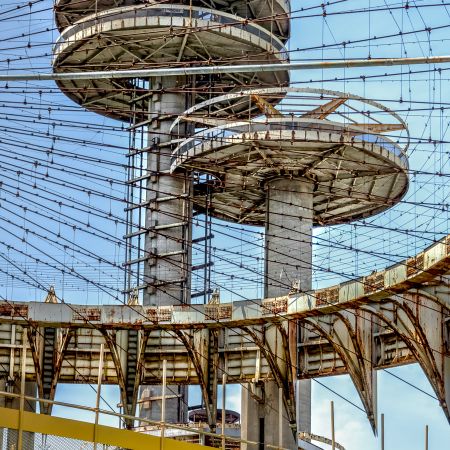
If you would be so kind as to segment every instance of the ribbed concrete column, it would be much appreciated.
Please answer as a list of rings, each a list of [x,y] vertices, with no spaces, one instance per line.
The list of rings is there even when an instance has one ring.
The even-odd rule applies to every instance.
[[[154,144],[152,149],[148,154],[147,167],[152,176],[148,179],[146,200],[149,204],[146,219],[147,234],[145,243],[146,253],[150,257],[144,269],[144,277],[148,287],[144,293],[144,305],[163,306],[189,302],[190,242],[190,224],[191,218],[190,207],[191,183],[183,173],[170,174],[170,164],[172,147],[168,145],[171,140],[169,129],[174,119],[190,106],[189,95],[175,91],[183,86],[184,78],[169,78],[153,82],[151,89],[155,89],[148,106],[151,120],[148,131],[148,146]]]
[[[174,78],[168,77],[163,79],[153,79],[151,88],[154,92],[148,106],[149,116],[152,120],[148,128],[148,146],[154,144],[147,157],[147,167],[151,176],[148,181],[146,199],[148,203],[146,218],[146,227],[148,231],[145,241],[146,253],[149,257],[144,269],[144,279],[149,287],[144,291],[143,305],[166,306],[190,302],[191,228],[191,209],[190,204],[191,180],[183,173],[170,174],[170,165],[172,146],[168,144],[172,139],[169,132],[173,120],[190,106],[190,95],[180,91],[186,80],[182,78]],[[176,423],[187,421],[187,389],[183,386],[167,385],[166,421]],[[157,400],[161,395],[161,386],[153,386],[145,390],[153,401],[146,402],[141,413],[152,420],[161,420],[161,401]]]
[[[310,290],[312,281],[312,248],[313,202],[313,184],[305,179],[293,179],[281,178],[270,181],[267,186],[267,207],[265,253],[265,298],[285,296],[291,289]],[[279,404],[278,387],[275,382],[268,382],[264,384],[265,404],[259,404],[243,389],[242,414],[242,437],[251,440],[261,441],[263,437],[265,445],[280,445],[288,449],[297,449],[297,443],[294,438],[288,421],[284,420],[282,426],[282,443],[279,439]],[[311,386],[309,380],[297,383],[297,423],[298,431],[310,431],[311,425],[310,408]],[[297,350],[296,325],[292,323],[293,329],[289,330],[292,356],[295,363]],[[275,329],[266,330],[266,338],[276,343]],[[248,450],[256,450],[264,447],[248,446]],[[283,411],[283,417],[287,417],[287,412]]]

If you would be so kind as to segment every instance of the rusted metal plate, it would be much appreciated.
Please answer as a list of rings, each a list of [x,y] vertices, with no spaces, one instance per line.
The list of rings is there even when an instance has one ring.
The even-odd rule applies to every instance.
[[[0,316],[3,317],[19,318],[26,319],[28,318],[28,309],[29,311],[28,305],[24,304],[13,304],[9,302],[0,302]]]
[[[213,304],[209,305],[205,305],[205,315],[206,319],[213,320],[231,319],[232,315],[232,306],[230,305],[216,305]]]
[[[166,322],[171,321],[173,312],[173,306],[161,306],[158,307],[145,308],[145,313],[147,317],[147,320],[153,323]]]
[[[263,300],[261,307],[263,316],[264,315],[270,314],[274,315],[287,312],[288,302],[287,298],[276,298],[274,299],[269,299]]]
[[[75,307],[73,311],[72,318],[73,321],[83,321],[92,322],[90,321],[99,322],[101,319],[101,308],[83,307]]]
[[[339,288],[337,287],[331,287],[333,288],[323,289],[315,292],[316,300],[316,305],[317,307],[325,305],[336,304],[339,300]]]
[[[383,289],[385,285],[385,272],[377,272],[371,275],[370,275],[365,278],[364,287],[364,293],[366,294],[374,292]]]

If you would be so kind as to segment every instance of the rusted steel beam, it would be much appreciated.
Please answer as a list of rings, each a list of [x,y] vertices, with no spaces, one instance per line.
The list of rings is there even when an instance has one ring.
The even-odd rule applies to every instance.
[[[210,314],[211,305],[189,305],[153,307],[126,305],[104,305],[99,307],[48,303],[0,301],[0,323],[26,324],[30,322],[37,326],[47,327],[52,326],[68,328],[78,327],[93,328],[100,326],[110,329],[129,329],[172,330],[253,326],[273,323],[281,319],[288,320],[301,319],[373,303],[427,284],[440,284],[441,278],[450,271],[450,237],[446,237],[417,255],[382,271],[335,286],[306,293],[288,295],[272,299],[254,300],[230,303],[222,303],[216,307],[214,314]],[[266,306],[267,302],[282,302],[287,305],[284,311],[268,312]],[[444,297],[444,302],[450,305],[450,297]]]
[[[210,362],[209,353],[209,335],[208,330],[194,330],[193,335],[180,330],[175,332],[184,345],[191,361],[195,368],[199,381],[200,387],[205,404],[205,408],[209,427],[212,432],[216,431],[217,421],[217,405],[215,401],[213,404],[213,398],[217,399],[217,392],[212,392],[214,382],[211,383],[210,375],[212,370],[217,371],[217,367],[208,367]],[[214,386],[217,391],[217,378]]]
[[[383,310],[364,306],[363,309],[370,312],[391,328],[408,347],[422,368],[435,392],[448,421],[450,422],[449,355],[446,341],[448,330],[448,308],[441,305],[430,296],[416,292],[396,297],[390,300],[391,308]]]
[[[351,310],[325,316],[307,319],[304,321],[312,326],[317,333],[328,341],[339,356],[343,362],[361,399],[374,434],[377,434],[377,404],[376,373],[374,369],[373,358],[374,347],[372,333],[373,335],[372,319],[371,315],[365,311],[359,310]]]
[[[40,398],[50,400],[54,400],[57,386],[63,363],[66,349],[73,335],[73,330],[47,327],[42,329],[30,328],[24,329],[27,333],[36,375],[36,381]],[[46,414],[51,414],[52,408],[52,404],[41,402],[41,410]]]
[[[295,395],[292,374],[292,369],[289,363],[290,358],[289,354],[288,339],[286,333],[284,333],[284,338],[281,336],[283,350],[281,358],[278,354],[276,347],[276,337],[274,334],[280,333],[278,327],[275,327],[275,333],[271,333],[271,336],[266,336],[269,330],[265,327],[257,330],[246,326],[243,330],[248,334],[259,348],[267,361],[278,387],[283,389],[283,401],[294,436],[297,436],[296,421],[296,410]]]
[[[316,108],[301,116],[303,118],[320,119],[324,119],[330,114],[334,112],[349,99],[347,98],[336,98]]]

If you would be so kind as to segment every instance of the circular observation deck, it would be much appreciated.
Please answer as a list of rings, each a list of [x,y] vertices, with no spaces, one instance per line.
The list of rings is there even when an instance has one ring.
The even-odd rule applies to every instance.
[[[216,9],[226,13],[232,14],[248,20],[260,25],[285,42],[289,38],[290,28],[290,22],[289,18],[290,10],[290,4],[289,0],[235,0],[231,1],[225,0],[212,0],[208,1],[200,0],[192,0],[192,6],[205,7],[211,9]],[[158,5],[163,7],[169,4],[182,5],[190,5],[189,0],[152,1],[148,0],[99,0],[95,1],[89,0],[57,0],[55,4],[55,18],[58,29],[61,32],[66,28],[83,19],[87,16],[115,8],[122,7],[141,5],[151,6]]]
[[[266,219],[266,187],[270,180],[281,178],[309,180],[313,185],[313,221],[316,226],[344,223],[370,216],[389,208],[402,198],[408,188],[408,163],[406,152],[409,139],[405,124],[400,117],[379,104],[359,97],[337,92],[288,88],[281,91],[287,95],[283,106],[285,112],[272,108],[266,117],[225,123],[225,119],[213,114],[208,117],[194,114],[205,109],[207,105],[196,105],[174,122],[174,128],[185,120],[192,120],[203,127],[216,121],[217,125],[202,130],[179,144],[172,156],[172,172],[181,167],[214,176],[214,181],[210,186],[209,212],[215,217],[236,222],[263,226]],[[194,198],[195,209],[202,211],[206,202],[201,184]],[[405,132],[404,145],[394,142],[401,138],[381,136],[387,132]],[[244,92],[240,95],[247,101],[257,92],[261,96],[261,90]],[[274,95],[274,89],[267,89],[265,95]]]
[[[64,30],[54,48],[53,68],[55,72],[99,71],[169,67],[182,67],[187,65],[250,63],[258,64],[288,62],[288,55],[282,41],[261,26],[247,23],[237,16],[213,10],[181,5],[146,5],[112,9],[87,17]],[[113,118],[127,120],[134,114],[130,105],[135,87],[133,80],[95,80],[82,80],[58,81],[59,88],[70,98],[86,108]],[[271,73],[259,73],[256,69],[254,73],[220,75],[216,86],[212,77],[195,78],[195,90],[220,92],[228,91],[248,84],[285,86],[289,80],[288,70]],[[142,111],[147,111],[146,105],[142,104]]]

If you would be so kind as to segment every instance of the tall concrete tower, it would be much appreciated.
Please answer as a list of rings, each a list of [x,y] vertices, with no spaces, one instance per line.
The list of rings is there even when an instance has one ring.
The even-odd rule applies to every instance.
[[[206,101],[187,110],[174,124],[173,128],[195,122],[201,130],[179,144],[173,154],[172,170],[175,174],[179,168],[208,174],[216,180],[210,200],[210,213],[216,217],[237,223],[263,226],[265,230],[265,298],[283,297],[289,292],[307,292],[311,290],[313,264],[312,257],[312,226],[340,224],[367,217],[389,208],[402,198],[408,185],[406,148],[380,133],[407,132],[405,123],[399,116],[378,103],[345,93],[312,89],[270,88],[232,93]],[[242,391],[242,438],[275,446],[280,444],[279,415],[279,396],[280,382],[265,382],[261,401],[255,401],[250,389]],[[311,422],[310,411],[311,392],[309,380],[297,382],[296,405],[286,398],[281,442],[284,448],[296,448],[295,431],[309,431]],[[283,333],[289,338],[291,350],[304,343],[304,333],[292,323]],[[264,339],[284,345],[278,329],[270,327],[260,332]],[[223,104],[226,100],[247,106],[247,113],[232,114]],[[201,208],[202,198],[194,193],[194,204]],[[284,98],[278,109],[273,106],[275,98]],[[296,367],[296,355],[291,351],[292,367]]]
[[[157,2],[129,0],[60,0],[55,3],[56,19],[61,35],[54,49],[54,68],[56,72],[102,71],[147,68],[255,63],[255,72],[205,76],[140,79],[60,80],[58,85],[66,95],[88,110],[129,123],[130,133],[126,241],[127,249],[125,294],[140,297],[144,305],[165,307],[190,301],[192,212],[205,212],[202,190],[193,184],[193,172],[212,176],[209,214],[219,219],[265,227],[265,297],[276,298],[292,291],[304,292],[311,289],[312,267],[312,226],[342,223],[372,215],[395,204],[406,191],[408,163],[402,147],[379,133],[404,130],[405,124],[381,105],[345,94],[326,91],[289,89],[289,71],[258,72],[257,65],[288,61],[285,43],[289,36],[289,2],[284,0]],[[284,448],[296,448],[296,432],[310,430],[310,383],[305,381],[297,385],[297,401],[284,397],[282,430],[278,430],[280,380],[263,382],[261,395],[250,395],[244,389],[242,409],[242,436],[248,440],[277,446],[281,435]],[[182,388],[172,387],[169,396],[166,420],[176,422],[186,420],[186,394]],[[296,378],[296,347],[302,344],[302,331],[292,322],[284,332],[290,342],[292,377]],[[149,394],[149,417],[159,420],[160,390],[153,388]],[[284,346],[275,329],[262,329],[263,334]],[[137,346],[130,333],[128,345]],[[376,114],[367,112],[366,106],[376,110]],[[282,100],[288,106],[276,109]],[[353,103],[365,105],[358,109]]]
[[[127,248],[125,294],[140,297],[144,305],[167,307],[171,305],[190,302],[192,187],[192,172],[178,169],[176,175],[170,172],[171,154],[175,146],[170,130],[171,123],[189,107],[220,94],[246,87],[285,86],[289,80],[288,70],[261,74],[256,69],[254,73],[209,76],[114,80],[76,80],[59,82],[59,87],[70,98],[88,110],[129,123],[130,138],[128,179],[126,244]],[[143,0],[57,0],[55,6],[56,22],[61,34],[54,48],[53,66],[56,72],[100,71],[146,68],[195,66],[220,64],[253,63],[262,64],[288,61],[285,43],[289,36],[289,0],[192,1],[151,2]],[[166,408],[168,421],[183,422],[187,417],[185,388],[171,386]],[[160,420],[160,390],[153,387],[147,394],[150,418]],[[177,139],[190,135],[193,129],[190,123],[177,128]],[[247,108],[225,101],[224,105],[235,113]],[[128,345],[137,346],[130,334]]]

